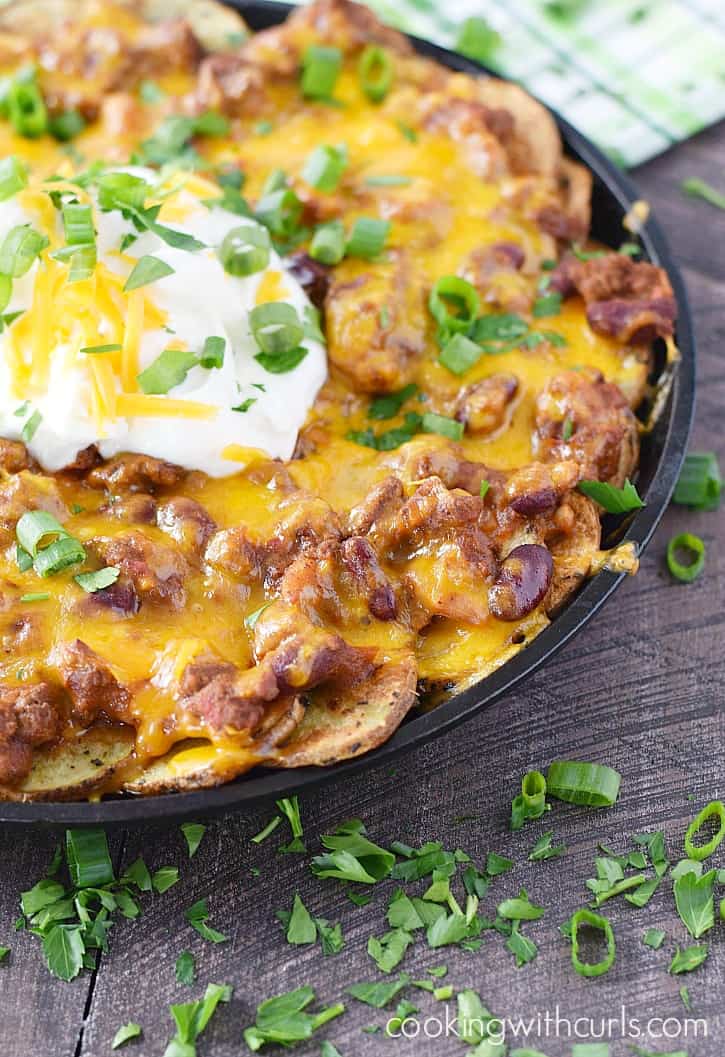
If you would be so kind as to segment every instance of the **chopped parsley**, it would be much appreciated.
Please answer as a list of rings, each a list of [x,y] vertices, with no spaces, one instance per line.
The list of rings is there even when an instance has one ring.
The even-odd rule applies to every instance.
[[[215,929],[209,925],[209,912],[206,898],[202,898],[196,902],[183,913],[188,922],[204,939],[217,944],[227,942],[228,937]]]
[[[187,844],[189,858],[192,859],[198,849],[207,827],[202,823],[182,823],[180,828]]]

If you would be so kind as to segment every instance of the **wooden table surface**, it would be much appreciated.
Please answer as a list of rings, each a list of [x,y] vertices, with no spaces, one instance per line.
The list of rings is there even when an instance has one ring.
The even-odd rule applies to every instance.
[[[599,1033],[602,1017],[668,1018],[669,1033],[689,1031],[689,1038],[641,1038],[638,1045],[656,1052],[684,1051],[691,1057],[722,1057],[725,1047],[725,925],[715,926],[706,965],[688,976],[667,975],[675,943],[687,946],[688,936],[676,915],[670,884],[663,885],[643,911],[619,899],[607,905],[619,944],[615,968],[597,981],[576,976],[557,926],[585,901],[598,840],[623,849],[632,833],[663,828],[673,860],[681,857],[685,824],[706,801],[725,796],[725,530],[722,514],[698,514],[671,508],[644,558],[640,574],[623,586],[588,628],[520,689],[474,721],[385,768],[330,786],[301,800],[309,848],[318,849],[318,836],[349,815],[363,818],[373,839],[385,845],[397,838],[416,845],[431,838],[465,850],[478,862],[492,849],[517,860],[516,871],[498,881],[499,899],[525,886],[547,914],[525,929],[541,947],[537,960],[518,971],[498,934],[490,932],[479,952],[432,951],[419,939],[401,964],[415,979],[429,966],[446,962],[453,988],[474,987],[496,1015],[525,1018],[549,1010],[551,1018],[592,1018]],[[127,1044],[128,1057],[160,1057],[173,1031],[167,1006],[200,995],[208,981],[234,984],[234,999],[217,1013],[199,1044],[199,1057],[230,1057],[248,1052],[241,1035],[260,999],[308,983],[326,1003],[337,999],[348,983],[380,977],[365,950],[368,936],[385,932],[384,910],[394,884],[379,885],[370,904],[358,909],[345,898],[337,882],[314,879],[303,856],[277,854],[280,830],[260,846],[249,840],[271,816],[270,808],[212,823],[191,863],[178,829],[135,830],[111,836],[115,861],[128,864],[141,852],[151,868],[176,863],[182,880],[163,896],[144,899],[143,917],[115,925],[98,971],[67,984],[49,977],[36,938],[13,930],[20,891],[42,876],[57,840],[51,833],[0,832],[0,942],[13,948],[0,970],[0,1056],[5,1057],[106,1057],[118,1026],[132,1020],[143,1025],[143,1041]],[[689,289],[699,342],[699,396],[693,448],[718,451],[725,468],[725,213],[681,194],[680,181],[693,175],[725,188],[725,126],[719,126],[642,168],[635,175],[670,237]],[[523,773],[560,756],[607,762],[623,773],[623,789],[615,810],[600,812],[558,804],[547,818],[511,835],[507,825],[508,806]],[[386,1014],[350,1000],[347,1013],[318,1033],[334,1042],[344,1057],[396,1054],[446,1057],[467,1052],[456,1037],[410,1041],[362,1032],[363,1025],[386,1023]],[[318,948],[288,947],[273,911],[289,907],[296,890],[314,913],[342,923],[347,946],[338,956],[324,958]],[[672,581],[663,562],[667,539],[686,527],[701,535],[708,547],[706,574],[689,586]],[[206,943],[185,923],[183,909],[208,896],[211,920],[231,938],[227,944]],[[535,837],[551,827],[569,850],[564,857],[536,864],[525,861]],[[197,957],[198,981],[192,988],[175,982],[174,961],[185,947]],[[551,1057],[571,1057],[563,1019],[559,1039],[533,1035],[528,1044]],[[679,988],[688,985],[694,1014],[707,1021],[708,1036],[686,1024]],[[642,935],[648,926],[666,929],[668,939],[658,952],[643,946]],[[425,1015],[439,1015],[445,1006],[421,991],[410,994]],[[612,1057],[631,1052],[613,1028]],[[321,1052],[317,1040],[293,1051],[304,1057]]]

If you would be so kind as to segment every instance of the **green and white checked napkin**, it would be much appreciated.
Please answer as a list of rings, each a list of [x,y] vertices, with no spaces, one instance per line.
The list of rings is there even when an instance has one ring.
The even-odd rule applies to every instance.
[[[633,166],[648,159],[725,116],[725,0],[454,0],[367,0],[387,23],[443,45],[454,48],[461,23],[470,16],[482,18],[501,38],[490,51],[487,64],[520,83],[567,118],[623,166]]]

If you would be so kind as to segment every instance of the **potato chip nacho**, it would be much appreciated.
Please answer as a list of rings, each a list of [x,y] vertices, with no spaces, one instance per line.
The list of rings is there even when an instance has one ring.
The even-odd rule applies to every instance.
[[[644,261],[630,234],[616,253],[589,240],[591,174],[564,155],[557,128],[547,110],[512,83],[454,72],[416,53],[408,39],[350,0],[317,0],[274,28],[251,35],[238,13],[211,0],[16,0],[0,9],[0,635],[0,798],[22,800],[152,794],[218,785],[251,769],[327,765],[366,752],[388,739],[407,715],[485,677],[530,642],[602,562],[601,515],[636,510],[640,421],[656,340],[673,343],[675,300],[665,271]]]

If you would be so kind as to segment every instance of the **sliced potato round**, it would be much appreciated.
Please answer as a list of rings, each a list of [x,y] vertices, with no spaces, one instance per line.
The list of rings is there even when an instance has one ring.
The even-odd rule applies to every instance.
[[[298,699],[281,702],[269,710],[263,725],[247,743],[219,743],[215,745],[203,738],[186,739],[178,743],[164,755],[146,765],[142,772],[124,785],[124,791],[140,795],[154,795],[213,787],[229,781],[259,764],[265,764],[277,744],[291,735],[303,717],[304,709]]]
[[[293,768],[307,766],[325,766],[366,753],[388,739],[395,731],[416,700],[417,669],[414,657],[410,655],[383,665],[367,680],[343,692],[329,687],[311,694],[304,718],[290,739],[273,753],[268,765],[283,768]]]
[[[32,769],[22,783],[13,787],[0,787],[0,799],[23,801],[84,799],[110,779],[120,765],[130,757],[134,747],[134,731],[129,727],[99,727],[91,728],[77,737],[47,749],[43,748],[35,750]]]

